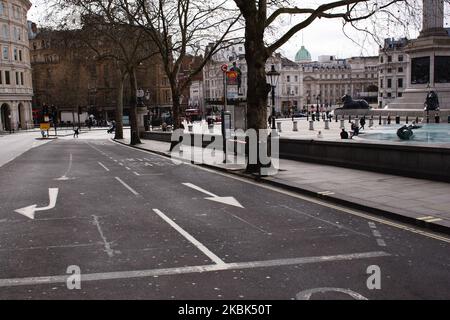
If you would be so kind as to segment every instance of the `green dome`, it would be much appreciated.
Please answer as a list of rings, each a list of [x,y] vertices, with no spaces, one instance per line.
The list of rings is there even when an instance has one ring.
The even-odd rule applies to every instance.
[[[296,62],[311,61],[311,55],[307,49],[302,45],[300,49],[297,53],[295,59]]]

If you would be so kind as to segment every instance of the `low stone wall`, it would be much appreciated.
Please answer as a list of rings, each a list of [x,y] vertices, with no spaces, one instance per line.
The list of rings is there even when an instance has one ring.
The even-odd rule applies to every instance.
[[[440,148],[420,146],[408,146],[388,144],[368,143],[349,141],[328,141],[306,140],[280,139],[280,157],[283,158],[345,167],[413,177],[450,182],[450,148]]]
[[[381,144],[376,142],[346,141],[304,140],[280,138],[280,158],[296,160],[314,163],[331,165],[398,175],[411,177],[450,182],[450,148],[440,148],[429,146],[418,146],[391,144]],[[147,139],[167,142],[171,142],[171,132],[145,132],[142,138]],[[194,134],[191,134],[191,140],[184,138],[183,145],[189,145],[194,139]],[[202,140],[204,149],[211,143],[211,138]],[[228,140],[228,148],[232,148],[233,141]],[[221,150],[221,143],[217,143],[217,149]],[[215,139],[221,139],[216,134]]]
[[[341,109],[339,110],[335,110],[335,114],[340,120],[343,116],[348,121],[349,115],[353,121],[357,116],[360,117],[364,116],[367,118],[373,117],[376,122],[380,117],[385,118],[390,117],[393,122],[395,121],[395,117],[397,116],[401,117],[402,122],[405,122],[406,117],[408,117],[410,122],[414,121],[417,117],[420,122],[426,122],[426,113],[422,110],[393,109],[381,109],[359,110],[345,110]],[[429,123],[435,123],[435,114],[439,115],[440,123],[450,123],[450,110],[448,109],[437,111],[429,111]]]

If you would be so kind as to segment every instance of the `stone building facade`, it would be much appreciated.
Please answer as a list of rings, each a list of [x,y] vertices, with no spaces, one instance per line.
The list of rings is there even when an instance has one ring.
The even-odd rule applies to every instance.
[[[95,120],[104,121],[110,121],[115,119],[115,111],[119,100],[120,70],[116,61],[112,59],[97,59],[94,51],[81,41],[84,29],[70,31],[40,30],[30,43],[31,64],[33,72],[33,81],[35,94],[33,100],[36,122],[40,121],[43,106],[56,107],[60,121],[67,122],[78,122],[78,113],[82,114],[82,121],[89,115],[93,115]],[[155,115],[160,114],[171,107],[171,90],[159,56],[155,56],[146,60],[136,69],[137,86],[146,93],[143,102]],[[129,81],[125,80],[124,85],[123,103],[125,120],[129,115],[130,96],[137,93],[131,92]],[[108,41],[102,41],[103,45],[109,46]]]
[[[27,12],[31,7],[31,3],[27,0],[0,0],[0,48],[1,52],[0,63],[0,131],[8,131],[31,128],[33,124],[32,115],[32,107],[31,103],[33,94],[32,77],[29,52]]]

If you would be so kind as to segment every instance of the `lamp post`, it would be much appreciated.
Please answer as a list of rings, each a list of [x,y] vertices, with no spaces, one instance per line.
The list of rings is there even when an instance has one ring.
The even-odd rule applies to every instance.
[[[275,120],[275,89],[277,85],[279,79],[280,73],[276,71],[275,66],[276,65],[271,65],[271,69],[270,71],[266,73],[267,81],[271,86],[272,98],[272,125],[271,129],[276,129]]]

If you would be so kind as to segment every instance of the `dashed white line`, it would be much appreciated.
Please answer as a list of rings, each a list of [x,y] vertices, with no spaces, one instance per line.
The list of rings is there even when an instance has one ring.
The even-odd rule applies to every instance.
[[[135,195],[137,196],[140,194],[132,188],[118,177],[116,177],[114,178],[118,181],[126,188]]]
[[[105,169],[105,170],[109,172],[111,170],[105,166],[105,165],[100,162],[97,163]]]

